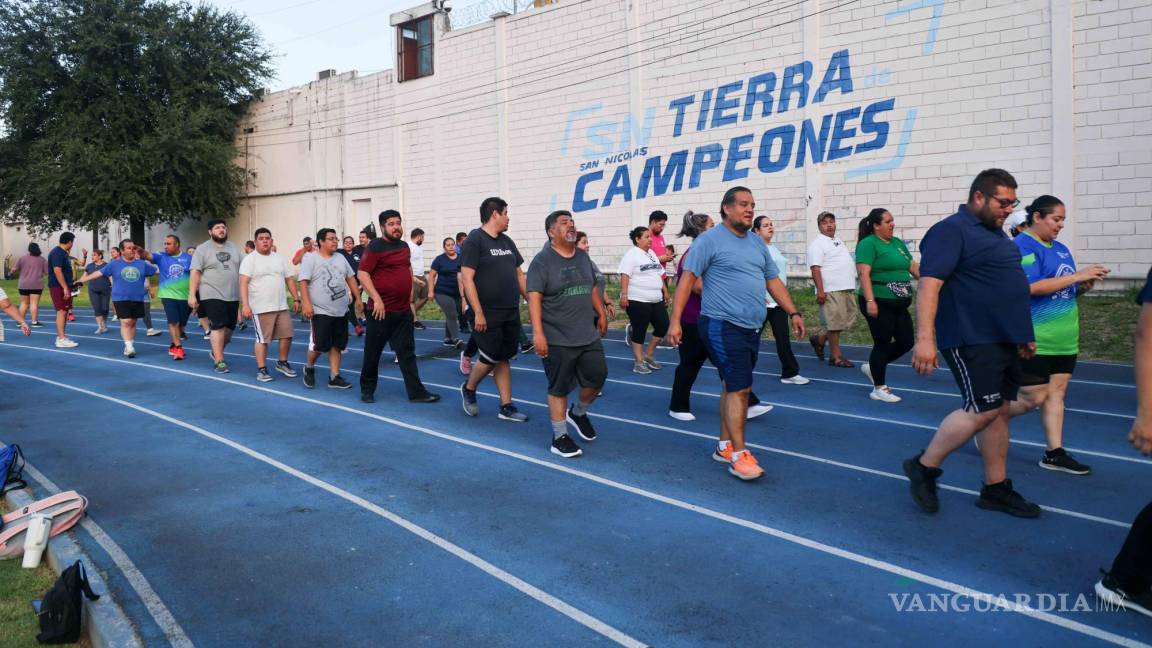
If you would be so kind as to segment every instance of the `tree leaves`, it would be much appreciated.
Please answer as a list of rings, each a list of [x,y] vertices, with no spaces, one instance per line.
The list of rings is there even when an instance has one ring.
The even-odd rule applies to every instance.
[[[247,104],[270,75],[270,56],[253,26],[237,14],[220,12],[211,6],[132,0],[34,0],[0,2],[0,211],[7,222],[23,224],[33,232],[49,232],[67,226],[91,230],[112,221],[177,224],[187,218],[227,217],[235,212],[244,172],[235,163],[243,154],[234,147],[235,127]]]

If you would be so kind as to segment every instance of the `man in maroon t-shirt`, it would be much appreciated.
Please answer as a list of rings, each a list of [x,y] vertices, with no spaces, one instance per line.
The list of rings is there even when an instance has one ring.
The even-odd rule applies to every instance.
[[[387,343],[398,357],[409,401],[429,403],[439,401],[439,395],[429,392],[420,380],[414,352],[414,319],[410,305],[413,278],[410,263],[410,248],[402,239],[403,229],[401,214],[395,210],[385,210],[378,215],[383,236],[372,240],[365,249],[356,276],[368,296],[364,358],[361,376],[361,400],[366,403],[374,403],[374,393],[377,385],[380,356]]]

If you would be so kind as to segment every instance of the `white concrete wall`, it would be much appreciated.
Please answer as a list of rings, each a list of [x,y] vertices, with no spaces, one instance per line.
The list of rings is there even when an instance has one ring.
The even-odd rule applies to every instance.
[[[686,208],[716,214],[723,189],[738,183],[753,188],[760,210],[777,220],[779,244],[793,263],[792,276],[804,275],[802,256],[817,213],[828,209],[839,216],[842,237],[854,243],[856,221],[875,206],[889,207],[897,219],[898,234],[914,245],[932,223],[956,210],[976,172],[996,165],[1016,174],[1023,202],[1053,192],[1070,206],[1070,222],[1062,237],[1080,263],[1103,262],[1118,276],[1142,277],[1152,259],[1152,8],[1147,0],[928,0],[920,6],[893,0],[863,0],[844,7],[830,0],[780,5],[744,0],[565,0],[558,4],[455,31],[436,30],[434,76],[398,84],[391,70],[365,76],[348,73],[268,96],[254,105],[238,141],[254,174],[234,223],[240,239],[262,224],[292,246],[322,225],[353,234],[366,224],[355,215],[355,201],[370,200],[372,215],[392,206],[402,211],[407,229],[418,226],[427,231],[426,254],[436,254],[442,237],[478,226],[478,205],[485,196],[500,195],[512,204],[512,234],[528,257],[543,243],[542,219],[553,208],[573,209],[578,180],[585,172],[603,171],[605,176],[587,184],[586,198],[600,201],[595,209],[576,211],[577,226],[589,232],[597,261],[610,270],[629,245],[626,232],[655,208],[669,212],[671,234]],[[762,173],[757,151],[764,132],[828,120],[834,130],[838,114],[846,117],[848,155],[797,165]],[[602,205],[617,166],[605,158],[644,146],[646,150],[626,163],[634,195],[647,162],[686,150],[688,166],[681,189]],[[736,122],[695,127],[704,94],[738,81]],[[750,78],[768,72],[776,74],[773,114],[744,113]],[[892,108],[875,116],[889,128],[884,146],[867,152],[850,149],[877,136],[862,132],[862,118],[843,111],[873,108],[888,99]],[[835,54],[847,50],[853,90],[834,89],[819,103],[813,96]],[[806,106],[792,95],[787,111],[779,110],[785,72],[807,60],[813,64]],[[690,186],[693,158],[707,145],[720,145],[724,157],[719,167],[701,172],[699,186]],[[673,134],[677,114],[669,102],[692,96],[679,137]],[[752,157],[731,167],[745,177],[724,180],[731,151],[750,151]]]

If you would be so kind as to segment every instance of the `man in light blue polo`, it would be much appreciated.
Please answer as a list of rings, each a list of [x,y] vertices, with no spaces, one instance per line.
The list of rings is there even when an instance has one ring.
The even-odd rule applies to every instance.
[[[721,206],[722,224],[697,237],[684,263],[682,276],[677,287],[667,341],[675,347],[683,336],[679,319],[699,277],[703,284],[699,333],[711,361],[718,369],[723,385],[720,404],[721,420],[720,440],[712,459],[727,464],[730,473],[743,481],[762,477],[763,471],[744,443],[744,431],[747,415],[747,404],[760,344],[759,333],[766,315],[764,289],[787,312],[797,335],[803,337],[805,333],[803,318],[796,310],[786,287],[778,277],[778,271],[760,237],[748,235],[753,223],[755,202],[750,189],[734,186],[725,193]]]

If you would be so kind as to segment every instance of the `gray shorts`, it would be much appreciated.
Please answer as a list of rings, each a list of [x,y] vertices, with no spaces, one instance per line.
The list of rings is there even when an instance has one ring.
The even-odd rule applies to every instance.
[[[565,397],[578,385],[582,388],[600,389],[605,383],[607,376],[607,367],[602,343],[599,339],[588,345],[575,347],[549,345],[548,356],[542,360],[548,381],[548,392],[550,396]]]

